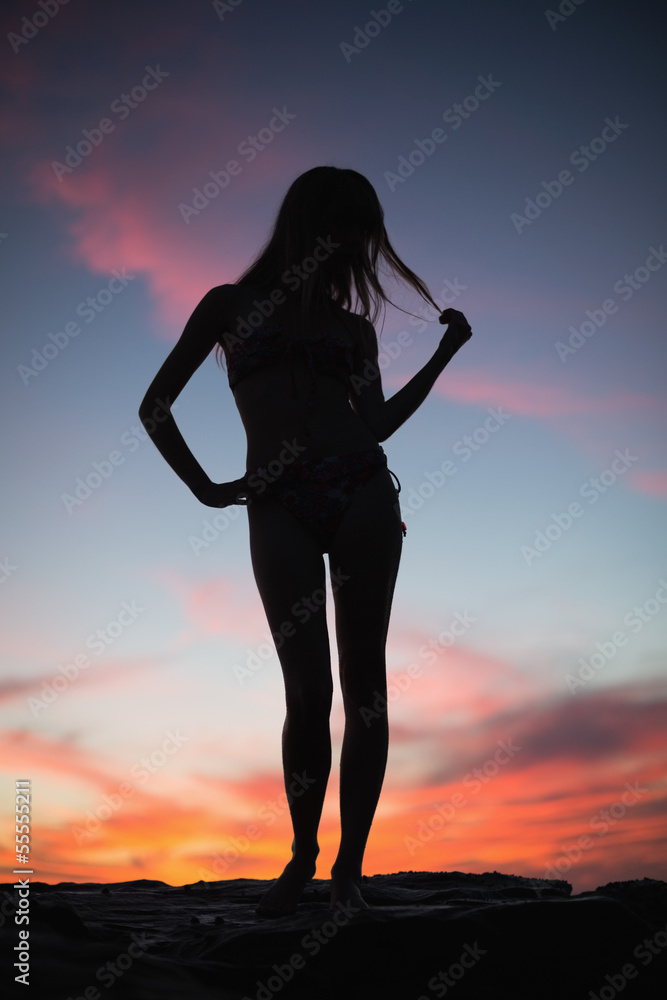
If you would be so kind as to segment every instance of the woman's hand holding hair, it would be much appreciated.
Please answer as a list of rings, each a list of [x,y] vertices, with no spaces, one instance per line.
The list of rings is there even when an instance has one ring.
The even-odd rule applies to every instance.
[[[440,324],[448,324],[448,327],[440,341],[440,347],[445,348],[450,352],[452,356],[472,337],[472,330],[465,316],[462,312],[449,308],[442,312],[439,318]]]

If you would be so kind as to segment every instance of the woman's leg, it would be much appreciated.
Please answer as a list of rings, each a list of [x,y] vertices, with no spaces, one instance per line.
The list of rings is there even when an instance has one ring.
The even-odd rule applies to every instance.
[[[351,503],[333,538],[329,554],[331,573],[337,575],[341,582],[334,594],[341,684],[346,719],[340,766],[341,844],[332,871],[332,905],[339,900],[351,900],[360,906],[365,906],[359,892],[363,855],[383,782],[388,751],[388,723],[386,711],[374,712],[373,705],[378,697],[386,699],[386,668],[385,649],[391,606],[402,546],[402,530],[396,490],[388,471],[383,469],[367,483]]]
[[[251,553],[254,574],[271,631],[285,637],[278,651],[285,684],[286,712],[282,741],[283,770],[294,834],[292,860],[261,902],[260,912],[288,912],[294,908],[305,884],[314,875],[318,850],[317,833],[331,765],[331,746],[329,721],[333,690],[329,641],[324,604],[325,590],[325,567],[320,547],[312,533],[274,497],[251,504],[248,509]]]

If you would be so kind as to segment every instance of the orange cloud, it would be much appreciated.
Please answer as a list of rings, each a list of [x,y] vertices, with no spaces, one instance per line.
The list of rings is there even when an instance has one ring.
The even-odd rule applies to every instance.
[[[502,870],[535,877],[563,877],[574,883],[576,891],[619,878],[658,877],[667,857],[664,830],[667,797],[664,786],[664,685],[656,682],[565,698],[506,707],[471,724],[416,716],[403,722],[418,758],[412,783],[405,784],[398,773],[406,742],[396,744],[392,720],[389,767],[366,857],[366,873],[403,870]],[[117,881],[141,877],[159,878],[171,884],[236,877],[270,878],[278,874],[290,854],[291,828],[279,767],[232,780],[193,769],[184,797],[181,778],[143,787],[116,808],[105,810],[104,792],[112,803],[119,787],[117,769],[107,759],[73,743],[18,731],[5,734],[6,759],[35,777],[47,772],[58,786],[70,781],[82,783],[92,794],[87,808],[64,809],[59,818],[43,819],[35,825],[35,842],[40,844],[40,877],[46,880]],[[319,877],[326,877],[337,848],[339,833],[336,772],[331,777],[321,828]],[[6,848],[0,859],[10,865],[12,857]]]
[[[374,870],[436,869],[472,871],[501,870],[538,877],[563,877],[574,883],[578,892],[618,878],[659,877],[667,856],[663,835],[667,800],[664,787],[664,739],[662,734],[665,705],[664,684],[643,685],[552,703],[536,703],[530,712],[524,706],[482,722],[471,736],[469,728],[442,726],[439,740],[432,742],[428,758],[442,763],[428,778],[409,788],[391,783],[391,766],[371,839],[369,854]],[[637,842],[644,844],[641,858],[637,858]],[[415,723],[413,737],[419,739]]]
[[[46,773],[54,775],[63,780],[78,780],[98,788],[110,787],[111,775],[101,762],[70,739],[53,740],[24,729],[6,731],[0,734],[0,742],[4,747],[3,759],[7,761],[12,760],[12,771],[18,767],[26,774]]]

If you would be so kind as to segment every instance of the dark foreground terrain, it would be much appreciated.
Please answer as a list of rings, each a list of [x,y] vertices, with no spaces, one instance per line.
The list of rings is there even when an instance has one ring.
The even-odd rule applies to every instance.
[[[308,1000],[357,1000],[361,997],[403,1000],[519,1000],[614,1000],[662,1000],[667,994],[667,883],[650,879],[611,883],[573,897],[569,883],[493,873],[405,872],[364,878],[363,893],[371,909],[356,913],[345,907],[328,909],[328,881],[314,879],[294,916],[260,920],[254,909],[269,882],[241,879],[172,887],[160,881],[143,880],[113,884],[32,883],[29,898],[29,987],[15,983],[18,933],[10,903],[18,900],[10,884],[0,886],[2,900],[0,989],[4,995],[53,1000],[269,1000],[286,997]]]

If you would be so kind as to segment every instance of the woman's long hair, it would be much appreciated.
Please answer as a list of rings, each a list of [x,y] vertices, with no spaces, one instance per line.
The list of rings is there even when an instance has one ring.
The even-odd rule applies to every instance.
[[[319,309],[329,310],[332,302],[338,306],[359,313],[374,323],[383,307],[390,301],[378,277],[381,263],[410,286],[439,313],[439,309],[425,284],[397,255],[388,238],[384,223],[384,214],[375,190],[366,177],[354,170],[320,165],[300,175],[289,188],[278,211],[273,229],[267,241],[250,265],[237,280],[237,285],[258,288],[265,296],[277,289],[300,305],[301,321],[305,327]],[[308,261],[310,270],[304,280],[302,268],[303,261]],[[215,354],[223,350],[219,343]]]

